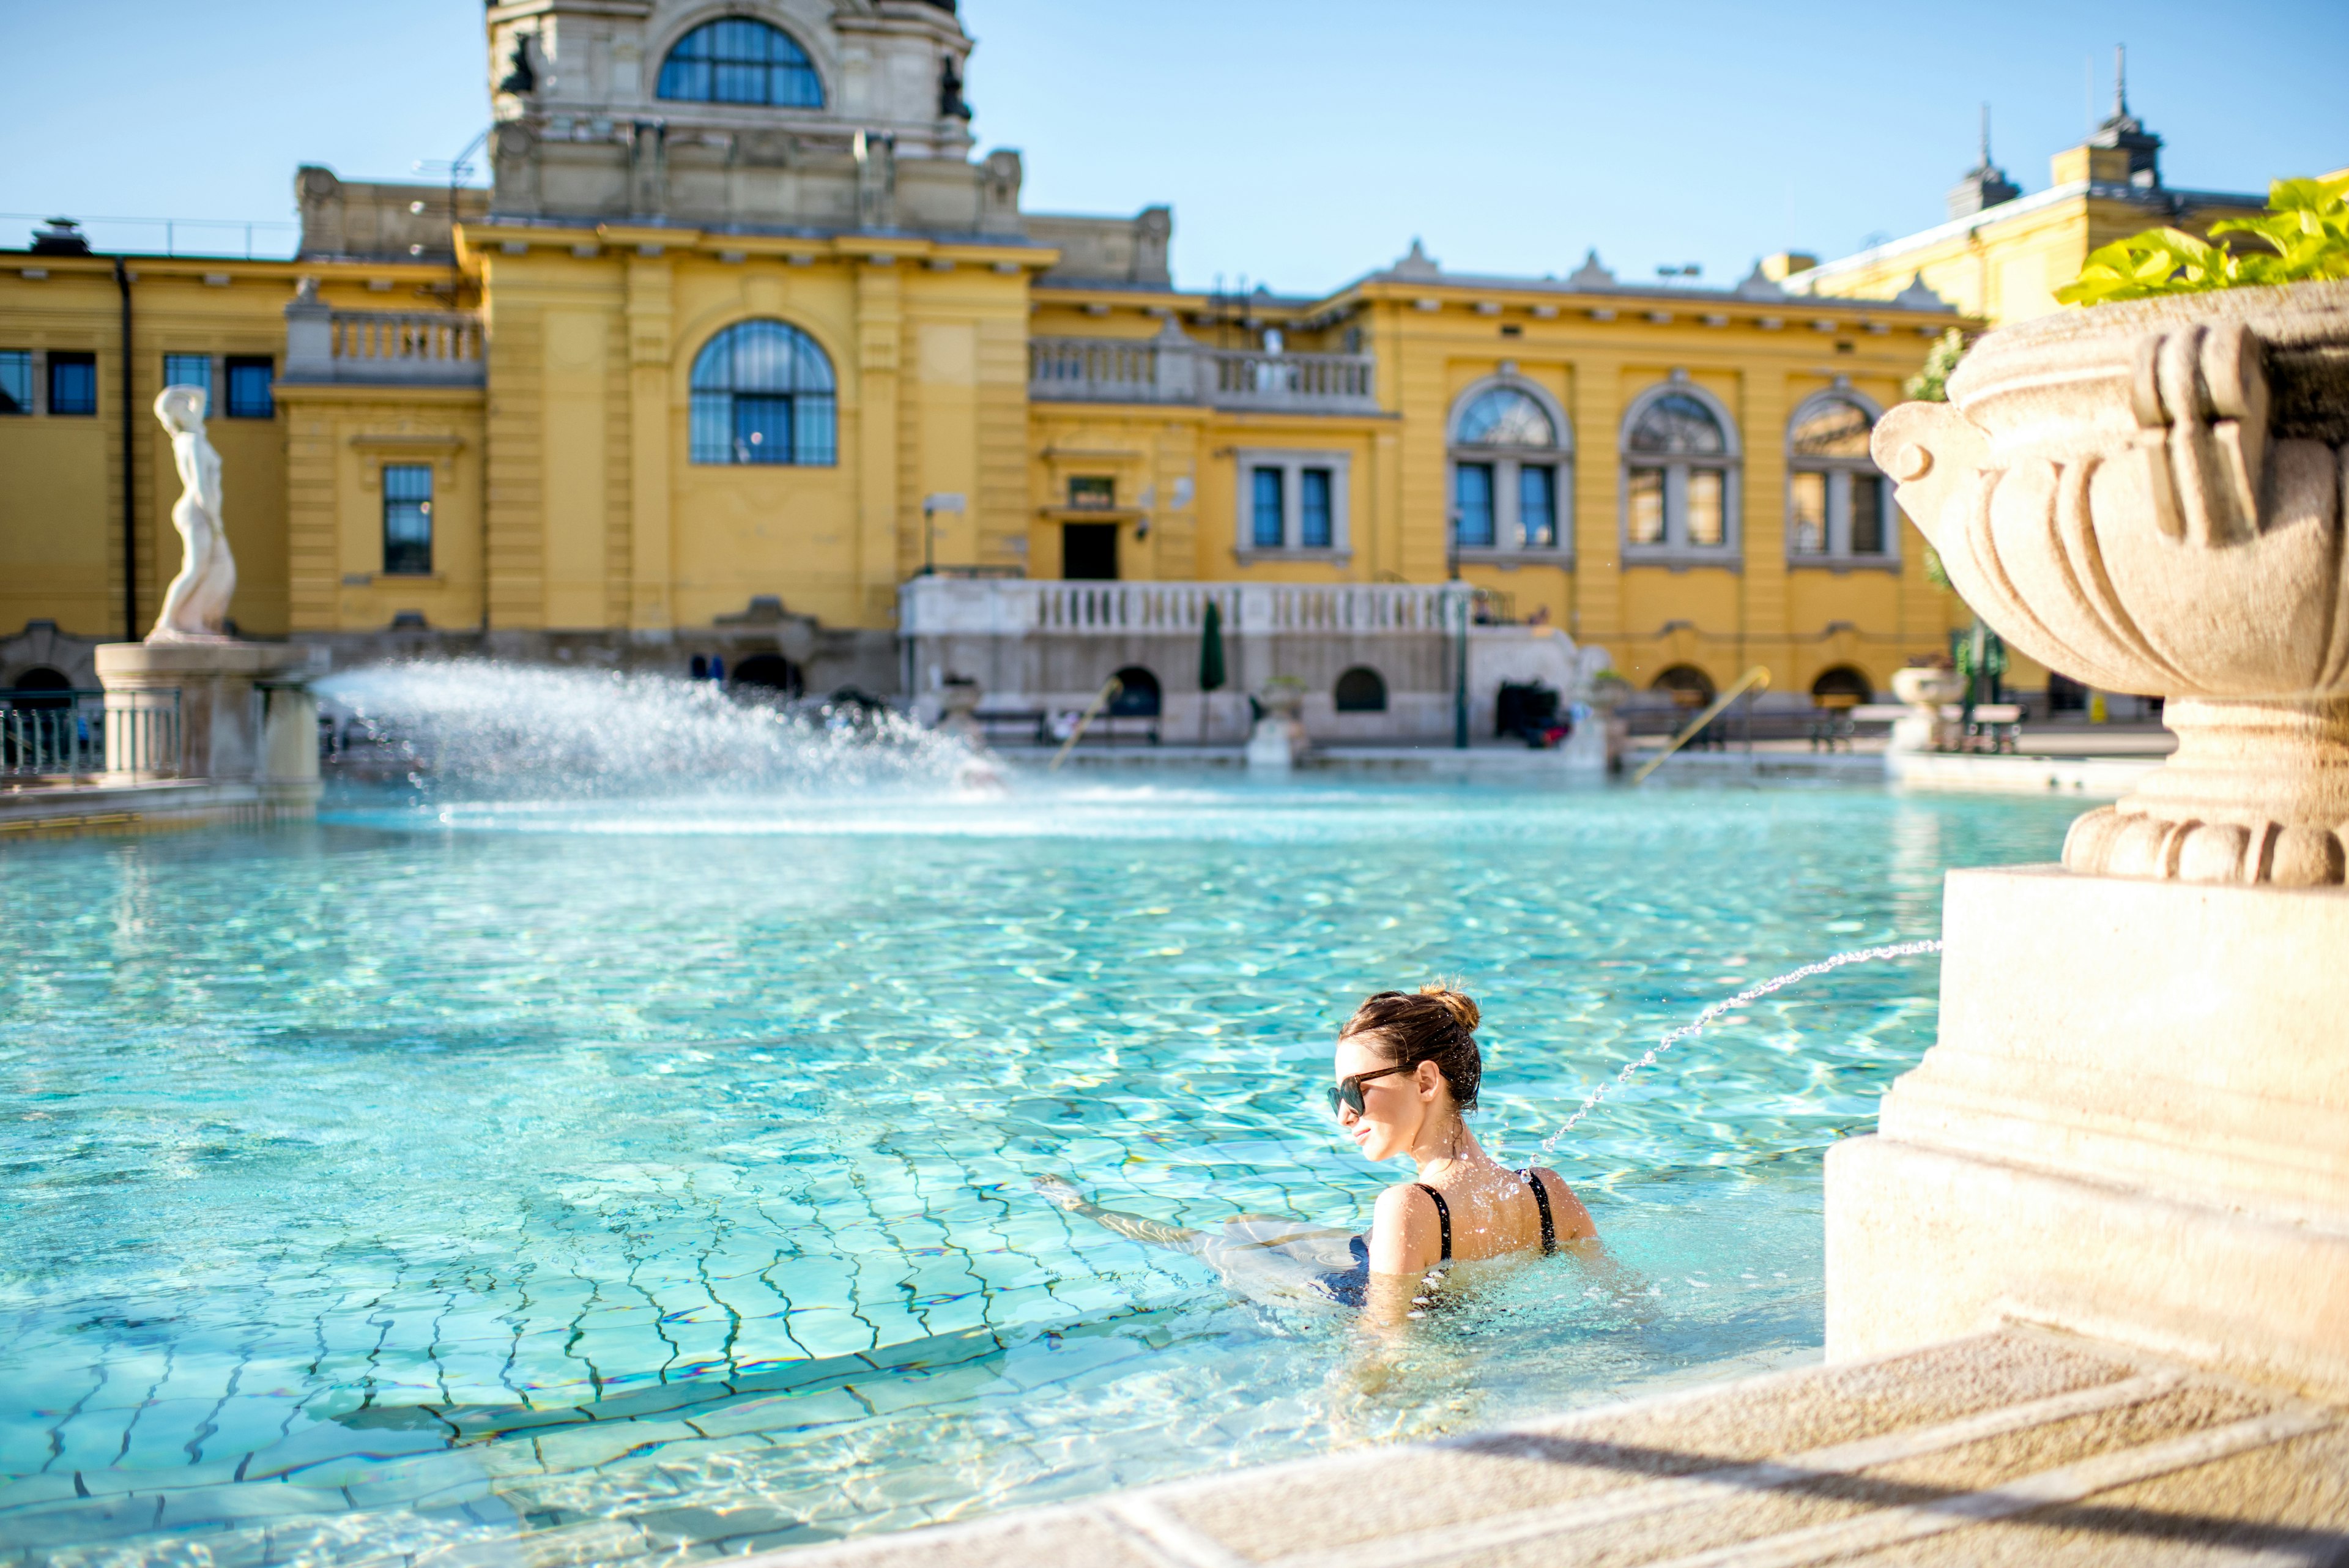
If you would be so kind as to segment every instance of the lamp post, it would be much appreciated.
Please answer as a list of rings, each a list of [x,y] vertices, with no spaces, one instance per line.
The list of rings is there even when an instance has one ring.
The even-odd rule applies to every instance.
[[[966,506],[965,496],[957,493],[936,493],[926,496],[923,503],[924,541],[924,561],[922,575],[926,576],[935,575],[935,530],[933,519],[936,513],[963,514]]]

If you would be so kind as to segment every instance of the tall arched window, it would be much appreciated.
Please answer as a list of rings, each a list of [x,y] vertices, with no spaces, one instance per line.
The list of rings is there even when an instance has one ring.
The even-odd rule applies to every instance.
[[[807,54],[784,32],[762,21],[734,16],[708,23],[690,30],[671,48],[659,71],[656,91],[660,99],[728,104],[819,108],[824,103],[821,81]]]
[[[1887,483],[1870,458],[1869,441],[1878,410],[1857,394],[1840,388],[1814,397],[1799,406],[1788,425],[1787,552],[1795,563],[1887,563],[1892,558],[1897,540]]]
[[[1740,452],[1728,410],[1710,395],[1677,375],[1673,380],[1636,399],[1626,417],[1623,436],[1623,523],[1626,559],[1725,558],[1733,556],[1736,545]]]
[[[1562,413],[1524,385],[1499,382],[1471,389],[1460,403],[1453,421],[1450,449],[1453,506],[1457,545],[1461,551],[1560,552],[1571,537],[1566,508],[1570,492],[1571,439]]]
[[[726,329],[709,341],[695,360],[691,377],[690,456],[694,463],[831,465],[836,461],[834,376],[828,357],[809,335],[777,320],[747,320]]]

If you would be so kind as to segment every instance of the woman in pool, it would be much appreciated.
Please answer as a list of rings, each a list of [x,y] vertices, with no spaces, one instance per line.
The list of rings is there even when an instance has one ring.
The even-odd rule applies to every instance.
[[[1221,1237],[1095,1208],[1060,1181],[1038,1184],[1053,1200],[1137,1240],[1194,1251],[1237,1283],[1258,1276],[1278,1290],[1284,1263],[1319,1269],[1319,1291],[1388,1319],[1407,1312],[1432,1270],[1517,1253],[1544,1253],[1595,1240],[1596,1231],[1585,1208],[1556,1173],[1545,1168],[1510,1169],[1485,1152],[1464,1121],[1477,1101],[1483,1062],[1474,1035],[1481,1015],[1473,999],[1439,984],[1413,995],[1384,991],[1367,999],[1340,1033],[1329,1102],[1341,1127],[1373,1162],[1410,1157],[1417,1179],[1391,1186],[1379,1197],[1367,1237],[1299,1228],[1292,1222],[1251,1216],[1229,1222]]]

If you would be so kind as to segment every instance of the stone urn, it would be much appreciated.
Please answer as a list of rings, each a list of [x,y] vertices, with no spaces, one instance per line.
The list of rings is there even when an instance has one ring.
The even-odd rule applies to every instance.
[[[1256,697],[1263,714],[1256,722],[1247,748],[1247,765],[1250,769],[1280,772],[1292,768],[1304,758],[1310,747],[1302,717],[1308,689],[1302,680],[1294,677],[1275,677],[1259,689]]]
[[[1939,550],[1957,591],[2014,646],[2097,689],[2161,694],[2178,751],[2125,799],[2079,817],[2067,836],[2063,863],[2076,873],[2288,887],[2341,886],[2349,822],[2349,557],[2343,549],[2344,441],[2349,441],[2349,281],[2166,297],[2071,311],[2004,327],[1982,338],[1950,380],[1948,404],[1912,402],[1890,410],[1872,437],[1877,463],[1898,482],[1900,505]]]
[[[1961,700],[1965,685],[1963,678],[1952,670],[1929,666],[1906,668],[1895,672],[1890,682],[1895,696],[1909,711],[1892,724],[1888,749],[1897,753],[1922,753],[1935,750],[1940,729],[1942,706]]]

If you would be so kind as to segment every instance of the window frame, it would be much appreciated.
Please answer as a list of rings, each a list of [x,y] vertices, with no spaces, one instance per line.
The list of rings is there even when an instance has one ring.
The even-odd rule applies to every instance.
[[[1788,568],[1845,573],[1854,570],[1881,570],[1898,573],[1901,567],[1899,511],[1894,501],[1890,483],[1869,457],[1796,456],[1794,450],[1795,427],[1833,404],[1854,408],[1867,418],[1871,431],[1882,416],[1882,407],[1838,378],[1834,385],[1805,398],[1787,417],[1784,437],[1786,464],[1784,546]],[[1825,481],[1825,549],[1816,553],[1796,551],[1795,531],[1795,493],[1799,476],[1818,475]],[[1883,548],[1871,554],[1851,549],[1852,496],[1855,477],[1875,479]]]
[[[730,111],[750,109],[822,113],[834,103],[834,88],[818,54],[800,35],[764,18],[725,13],[706,15],[688,20],[661,47],[647,97],[655,103],[703,105]],[[763,27],[781,37],[798,53],[814,89],[814,102],[776,102],[771,98],[755,100],[724,99],[715,95],[719,61],[714,55],[708,61],[710,90],[703,96],[672,96],[663,89],[673,62],[688,67],[701,62],[675,60],[678,51],[705,33],[712,34],[726,23],[746,23]],[[777,63],[771,60],[764,62],[735,61],[737,69],[758,64],[767,72],[771,89]]]
[[[13,408],[0,407],[0,418],[31,417],[38,410],[41,377],[36,352],[30,349],[0,349],[0,363],[20,361],[22,372],[22,395],[20,406]],[[16,400],[16,393],[1,389],[12,402]]]
[[[1344,564],[1351,559],[1350,525],[1350,453],[1340,451],[1304,449],[1244,449],[1234,452],[1237,483],[1234,555],[1243,566],[1260,561],[1294,560]],[[1302,543],[1304,472],[1311,469],[1328,474],[1330,543],[1322,547]],[[1280,472],[1280,545],[1257,545],[1257,473],[1262,470]]]
[[[1738,570],[1743,567],[1743,442],[1735,417],[1723,400],[1691,379],[1684,370],[1675,369],[1666,379],[1643,389],[1628,404],[1619,425],[1619,540],[1623,566],[1661,566],[1678,570],[1694,566],[1714,566]],[[1675,395],[1686,397],[1704,407],[1723,434],[1723,451],[1717,455],[1634,452],[1630,442],[1641,420],[1657,402]],[[1688,538],[1688,502],[1691,472],[1699,469],[1722,474],[1723,538],[1719,545],[1692,545]],[[1664,537],[1661,543],[1636,543],[1631,533],[1633,472],[1661,471]]]
[[[220,370],[216,357],[209,353],[168,351],[161,355],[161,385],[198,385],[204,393],[206,417],[211,417],[216,406],[215,390]],[[175,362],[183,368],[191,364],[202,364],[203,379],[199,382],[184,380],[174,374]]]
[[[41,374],[44,394],[40,412],[52,417],[77,418],[97,417],[102,400],[97,354],[93,351],[52,349],[47,352]],[[89,369],[88,407],[59,407],[57,378],[60,369],[69,366]]]
[[[812,330],[777,316],[739,317],[714,329],[696,350],[687,370],[687,464],[691,467],[834,469],[840,466],[839,379],[835,356]],[[809,364],[799,345],[812,351],[822,387],[737,386],[737,335],[758,327],[776,327],[792,339],[789,380],[796,383]],[[788,456],[778,457],[750,454],[753,445],[741,441],[740,398],[783,400],[791,435]],[[802,434],[802,407],[821,408],[825,423],[820,457],[803,457],[815,444]],[[704,384],[710,358],[723,344],[726,358],[723,387]],[[718,448],[709,431],[719,425],[724,430],[725,457],[709,455]]]
[[[1573,483],[1576,446],[1573,425],[1562,403],[1547,389],[1511,369],[1474,380],[1454,396],[1446,421],[1446,545],[1460,562],[1513,567],[1525,564],[1571,567],[1574,563]],[[1482,396],[1497,389],[1526,395],[1549,420],[1554,441],[1547,447],[1469,443],[1458,437],[1463,420]],[[1462,516],[1460,472],[1467,467],[1490,467],[1493,543],[1474,545],[1458,537]],[[1529,468],[1549,469],[1552,544],[1535,545],[1525,542],[1523,522],[1524,471]]]
[[[405,461],[379,462],[377,477],[381,498],[380,576],[404,578],[430,577],[435,574],[434,555],[436,527],[437,463]],[[394,508],[416,504],[419,501],[423,527],[423,566],[394,566],[392,527]],[[424,494],[420,497],[394,495],[394,472],[421,472],[424,477]]]
[[[274,389],[275,362],[274,357],[264,355],[230,355],[224,357],[221,367],[222,394],[217,405],[219,418],[261,421],[275,419]],[[239,404],[237,381],[239,370],[250,372],[257,369],[266,373],[265,408],[258,412]]]

